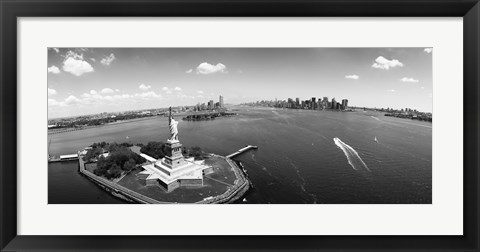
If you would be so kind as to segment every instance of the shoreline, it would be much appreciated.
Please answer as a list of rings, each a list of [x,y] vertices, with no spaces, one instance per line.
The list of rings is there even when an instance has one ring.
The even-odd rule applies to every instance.
[[[104,124],[100,125],[87,126],[76,128],[67,128],[56,130],[47,130],[48,135],[58,134],[70,132],[90,129],[108,126],[112,126],[122,124],[135,122],[142,121],[151,120],[164,117],[166,117],[162,115],[158,115],[158,116],[145,117],[141,118],[136,118],[127,120],[123,120]],[[175,116],[188,116],[195,115],[197,114],[193,113],[182,112],[180,113],[175,114]],[[188,121],[207,121],[205,120],[189,120],[181,118],[183,119],[181,120]],[[221,116],[224,117],[232,117],[230,116]],[[237,113],[234,114],[238,115]]]
[[[124,120],[110,123],[104,124],[102,125],[88,126],[77,128],[67,128],[62,130],[54,131],[50,131],[49,130],[48,135],[55,134],[67,133],[68,132],[84,130],[101,127],[118,125],[119,124],[123,124],[128,123],[155,119],[159,117],[164,117],[162,116],[153,116],[151,117],[141,118],[137,118],[128,120]]]

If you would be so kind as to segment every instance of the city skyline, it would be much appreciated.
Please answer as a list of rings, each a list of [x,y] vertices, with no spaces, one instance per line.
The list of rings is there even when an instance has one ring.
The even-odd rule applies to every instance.
[[[194,105],[212,100],[218,101],[221,94],[226,104],[237,104],[262,100],[270,100],[303,97],[325,97],[349,100],[350,106],[403,108],[408,107],[432,113],[432,48],[193,48],[49,48],[48,53],[48,106],[49,118],[65,117],[101,113],[178,106]]]

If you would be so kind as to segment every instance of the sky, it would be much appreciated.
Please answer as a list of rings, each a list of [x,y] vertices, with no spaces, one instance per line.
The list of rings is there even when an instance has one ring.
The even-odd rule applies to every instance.
[[[256,101],[295,98],[305,99],[324,97],[349,100],[349,106],[404,108],[411,108],[426,112],[432,112],[432,48],[48,48],[48,118],[66,117],[101,113],[206,103],[210,100],[218,101],[219,94],[223,96],[225,104],[237,104]]]

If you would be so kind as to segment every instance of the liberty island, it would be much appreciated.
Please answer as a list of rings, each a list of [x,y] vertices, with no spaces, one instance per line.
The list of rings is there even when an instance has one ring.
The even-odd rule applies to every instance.
[[[195,160],[195,157],[185,157],[182,153],[182,145],[179,140],[178,123],[173,117],[170,107],[168,121],[170,135],[165,144],[165,156],[157,159],[139,151],[133,147],[129,148],[143,157],[143,163],[130,171],[123,172],[119,177],[112,179],[99,175],[95,168],[90,167],[96,163],[85,157],[92,148],[79,152],[79,159],[80,173],[113,195],[126,201],[137,203],[153,204],[166,203],[198,203],[202,204],[223,203],[232,203],[242,198],[251,186],[244,169],[240,169],[237,164],[230,159],[231,155],[227,157],[214,154],[209,154],[205,160]],[[107,152],[94,159],[97,163],[117,154]],[[242,152],[249,150],[251,146],[240,150],[232,155],[237,155]]]

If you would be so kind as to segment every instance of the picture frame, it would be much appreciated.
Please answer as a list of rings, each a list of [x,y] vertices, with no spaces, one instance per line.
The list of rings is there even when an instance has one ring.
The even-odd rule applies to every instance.
[[[245,250],[257,251],[264,250],[314,250],[318,251],[335,250],[351,251],[364,250],[407,251],[411,250],[422,251],[442,250],[457,251],[476,251],[480,250],[479,207],[480,178],[478,170],[479,108],[479,55],[480,5],[477,0],[458,1],[440,0],[400,1],[401,0],[373,1],[356,0],[348,1],[327,1],[317,0],[285,1],[281,0],[263,1],[218,1],[214,0],[182,1],[169,0],[136,2],[132,0],[122,1],[66,1],[28,0],[26,1],[2,1],[0,6],[2,19],[1,30],[1,101],[0,109],[1,133],[0,170],[1,184],[0,247],[2,251],[16,251],[29,250],[36,251],[67,250],[88,251],[92,250],[155,251],[175,250],[179,251],[214,250],[224,251]],[[17,100],[17,17],[84,17],[86,16],[99,17],[300,17],[449,17],[463,17],[464,61],[464,104],[464,168],[464,236],[458,236],[205,236],[27,236],[17,235],[17,159],[11,157],[17,157]]]

